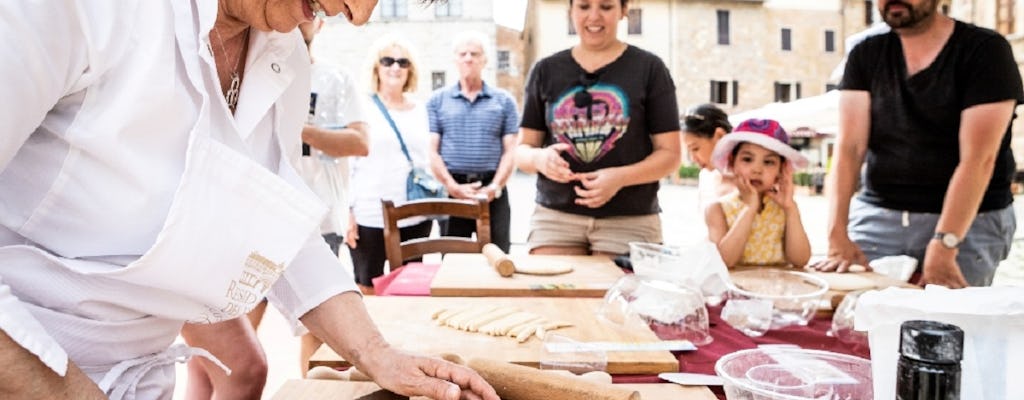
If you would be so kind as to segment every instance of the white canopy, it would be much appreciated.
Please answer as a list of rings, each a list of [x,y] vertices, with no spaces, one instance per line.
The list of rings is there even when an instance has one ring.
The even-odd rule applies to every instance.
[[[752,118],[763,118],[776,120],[792,135],[799,131],[809,131],[819,134],[835,134],[838,126],[838,109],[839,91],[833,90],[818,96],[808,97],[785,103],[770,103],[759,108],[734,114],[728,118],[734,127],[744,120]]]

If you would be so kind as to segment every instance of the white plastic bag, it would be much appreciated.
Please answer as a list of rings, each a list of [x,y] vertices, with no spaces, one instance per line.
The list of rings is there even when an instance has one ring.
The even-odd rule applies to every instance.
[[[728,271],[715,245],[709,241],[703,240],[684,246],[674,246],[636,242],[630,243],[630,258],[635,274],[641,277],[672,282],[685,286],[700,288],[702,294],[709,305],[719,304],[728,288]]]
[[[961,399],[996,400],[1024,398],[1024,343],[1024,287],[977,287],[953,290],[940,286],[929,286],[924,290],[896,288],[867,292],[861,295],[856,308],[855,325],[857,330],[868,331],[872,362],[875,399],[895,399],[900,323],[909,320],[930,320],[953,324],[961,328],[965,333],[964,353],[961,365]]]

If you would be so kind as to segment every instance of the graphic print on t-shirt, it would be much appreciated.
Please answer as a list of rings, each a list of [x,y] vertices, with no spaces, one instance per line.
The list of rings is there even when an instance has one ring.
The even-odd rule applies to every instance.
[[[550,126],[551,133],[558,142],[570,144],[572,148],[568,153],[572,158],[582,163],[595,162],[612,150],[616,142],[626,133],[629,120],[629,99],[618,86],[599,83],[585,88],[581,84],[571,88],[552,105],[552,116]],[[590,94],[590,103],[577,104],[578,98],[577,94],[584,91]]]

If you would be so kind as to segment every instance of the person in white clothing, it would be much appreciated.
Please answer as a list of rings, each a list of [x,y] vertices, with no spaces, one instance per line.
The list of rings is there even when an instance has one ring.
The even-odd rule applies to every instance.
[[[348,190],[348,156],[364,156],[368,153],[367,127],[363,117],[362,105],[350,76],[339,67],[316,62],[311,55],[311,87],[310,114],[302,130],[303,147],[299,167],[300,176],[330,209],[321,226],[321,234],[346,270],[352,270],[351,259],[346,247],[341,246],[343,234],[347,226],[348,202],[345,196]],[[212,324],[186,324],[180,333],[188,345],[208,350],[232,370],[230,375],[210,360],[200,357],[191,359],[188,364],[188,377],[185,395],[187,400],[254,398],[261,396],[265,386],[268,366],[265,354],[256,333],[268,305],[264,299],[247,316]],[[304,377],[309,357],[324,342],[307,333],[302,335],[300,354],[300,370]],[[310,23],[299,24],[307,49],[311,51],[312,40],[323,24],[323,19],[317,19]]]
[[[695,163],[701,168],[698,178],[698,201],[699,211],[703,212],[708,205],[715,202],[721,197],[734,191],[736,187],[733,175],[723,175],[722,171],[717,170],[711,161],[712,151],[719,140],[725,135],[731,132],[732,128],[726,113],[712,103],[698,105],[689,109],[682,118],[683,128],[682,140],[687,150],[690,160]]]
[[[355,24],[365,24],[376,2],[372,0],[162,0],[117,3],[61,0],[42,3],[0,2],[0,78],[6,91],[0,102],[0,308],[0,398],[169,399],[174,389],[174,363],[208,352],[172,344],[184,322],[213,323],[242,316],[266,295],[296,327],[304,326],[386,388],[399,393],[449,399],[498,399],[492,388],[472,370],[442,360],[409,354],[390,347],[374,326],[350,277],[323,241],[318,228],[327,210],[296,173],[309,95],[309,60],[295,27],[318,13],[342,14]]]
[[[417,89],[417,64],[410,51],[410,47],[394,36],[386,36],[377,40],[368,52],[372,94],[369,99],[367,118],[370,128],[370,146],[372,150],[367,157],[354,158],[352,165],[352,187],[350,228],[345,236],[346,243],[350,246],[356,281],[365,293],[373,293],[373,278],[383,274],[385,258],[381,199],[391,199],[397,202],[406,201],[406,179],[413,166],[428,169],[427,151],[429,140],[428,116],[424,104],[413,99],[409,94]],[[432,221],[424,218],[408,218],[399,222],[400,234],[403,240],[427,237],[432,227]],[[388,118],[392,120],[397,130],[392,128]],[[389,266],[394,269],[400,266]]]

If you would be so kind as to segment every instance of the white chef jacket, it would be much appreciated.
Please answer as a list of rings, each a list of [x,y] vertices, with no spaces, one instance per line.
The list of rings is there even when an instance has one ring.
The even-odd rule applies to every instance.
[[[281,183],[313,195],[288,166],[298,162],[301,126],[306,117],[309,94],[308,57],[297,32],[286,34],[252,31],[237,113],[232,117],[221,94],[208,37],[217,13],[216,0],[120,2],[57,0],[43,3],[0,2],[0,78],[4,89],[0,106],[0,316],[32,315],[34,319],[0,317],[0,328],[61,375],[65,372],[65,354],[98,382],[118,362],[162,353],[174,340],[184,320],[174,308],[185,303],[184,291],[161,290],[118,279],[120,273],[155,244],[170,239],[159,235],[183,180],[192,135],[206,136],[265,168],[269,187]],[[270,290],[269,297],[291,322],[334,294],[356,289],[352,280],[312,227],[301,245]],[[155,281],[164,280],[175,287],[202,286],[206,274],[180,272],[165,263],[161,268],[149,267]],[[229,247],[234,239],[257,234],[237,231],[227,224],[221,231],[195,232],[196,236]],[[246,310],[236,309],[208,320],[226,319]],[[196,260],[207,254],[181,254]],[[170,396],[164,390],[153,397]]]

